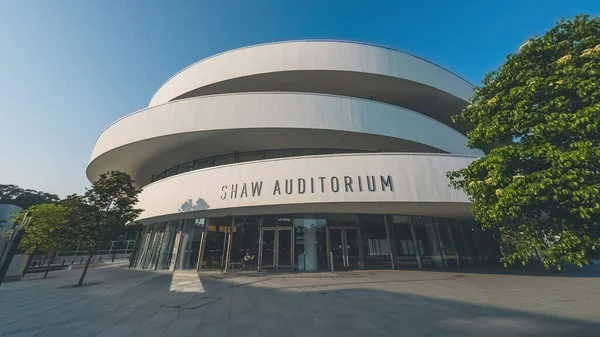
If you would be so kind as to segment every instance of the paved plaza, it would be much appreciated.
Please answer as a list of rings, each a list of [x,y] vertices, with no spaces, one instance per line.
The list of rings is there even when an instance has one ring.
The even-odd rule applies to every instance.
[[[40,274],[28,275],[23,281],[3,284],[0,288],[0,336],[208,336],[212,337],[227,336],[261,337],[280,336],[325,336],[330,337],[379,336],[597,336],[600,332],[600,271],[592,269],[555,276],[542,273],[538,275],[511,273],[498,269],[483,271],[360,271],[334,274],[326,273],[312,274],[246,273],[230,274],[182,272],[171,273],[134,270],[118,267],[104,267],[90,270],[84,287],[69,287],[78,280],[80,270],[52,272],[47,280],[40,280]]]

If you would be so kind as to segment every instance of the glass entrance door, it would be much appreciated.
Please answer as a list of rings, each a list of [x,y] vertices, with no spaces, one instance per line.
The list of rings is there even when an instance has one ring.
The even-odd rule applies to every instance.
[[[294,232],[293,227],[264,227],[260,229],[259,256],[259,264],[258,269],[260,270],[293,269],[294,263]]]
[[[329,240],[329,244],[330,250],[333,254],[333,265],[334,271],[347,270],[353,270],[358,269],[360,260],[360,255],[357,231],[355,228],[333,227],[328,228]]]
[[[274,269],[276,265],[275,264],[275,237],[276,229],[261,229],[261,239],[259,245],[260,250],[259,251],[260,258],[259,259],[259,270],[264,269]]]

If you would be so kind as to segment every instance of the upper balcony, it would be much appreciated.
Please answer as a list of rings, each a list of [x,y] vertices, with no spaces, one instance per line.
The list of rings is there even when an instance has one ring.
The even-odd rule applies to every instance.
[[[209,156],[223,155],[228,153],[278,149],[342,149],[366,151],[449,153],[464,155],[482,155],[480,150],[466,148],[464,136],[446,125],[418,113],[392,105],[369,100],[318,94],[294,93],[247,93],[206,96],[179,100],[138,111],[115,122],[104,131],[97,140],[87,170],[87,177],[93,182],[103,172],[114,170],[128,172],[141,187],[151,182],[153,175],[177,165]]]
[[[474,87],[464,79],[441,67],[418,57],[391,49],[360,43],[336,41],[291,41],[252,46],[221,53],[193,64],[179,72],[162,85],[151,100],[149,107],[184,98],[227,93],[260,92],[299,92],[328,94],[368,99],[403,107],[426,115],[462,132],[461,125],[453,124],[450,118],[467,106]]]

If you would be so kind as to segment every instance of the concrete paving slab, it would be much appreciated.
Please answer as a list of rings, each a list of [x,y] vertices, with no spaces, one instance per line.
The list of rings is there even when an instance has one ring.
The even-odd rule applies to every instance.
[[[261,273],[207,273],[128,270],[124,268],[103,268],[90,270],[84,287],[69,287],[77,281],[80,271],[56,271],[46,280],[30,277],[22,281],[3,284],[0,290],[0,336],[211,336],[309,337],[362,336],[557,336],[594,336],[600,330],[600,288],[600,274],[529,275],[512,273],[501,269],[489,271],[360,271],[344,273],[295,274]]]

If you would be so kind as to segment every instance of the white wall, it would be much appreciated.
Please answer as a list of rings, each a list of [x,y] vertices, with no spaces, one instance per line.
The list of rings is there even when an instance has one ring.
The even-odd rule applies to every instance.
[[[426,154],[404,154],[378,153],[287,158],[229,165],[189,172],[161,180],[146,186],[141,194],[138,206],[145,210],[139,218],[156,220],[167,215],[186,216],[179,213],[190,212],[199,215],[216,210],[227,210],[229,215],[246,214],[254,208],[263,210],[270,206],[277,206],[280,212],[299,212],[304,210],[327,211],[327,207],[315,207],[315,205],[331,205],[330,211],[334,209],[334,205],[347,204],[354,213],[369,212],[407,212],[411,214],[438,214],[436,207],[444,207],[445,216],[469,217],[469,202],[465,194],[449,187],[446,172],[466,167],[475,158],[461,156]],[[375,191],[368,191],[366,176],[374,176],[376,184]],[[299,178],[304,179],[306,186],[303,194],[298,190]],[[332,177],[336,177],[339,184],[338,193],[332,190]],[[351,177],[353,191],[346,190],[345,177]],[[261,193],[252,192],[252,182],[262,185]],[[386,180],[390,177],[393,187],[381,185],[381,176]],[[293,182],[292,193],[286,193],[286,182]],[[324,191],[321,191],[320,177],[324,177]],[[362,176],[362,191],[357,183]],[[311,177],[315,188],[310,188]],[[411,207],[419,212],[410,212]],[[279,194],[275,187],[279,183]],[[237,188],[237,193],[231,192]]]

